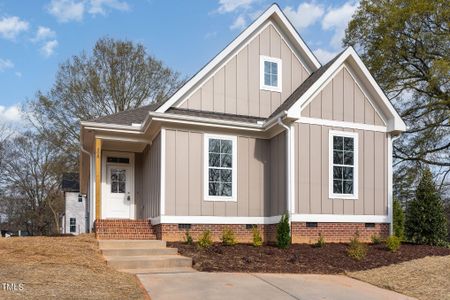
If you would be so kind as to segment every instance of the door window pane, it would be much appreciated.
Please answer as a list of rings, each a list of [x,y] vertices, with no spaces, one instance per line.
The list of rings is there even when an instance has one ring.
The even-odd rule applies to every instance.
[[[111,193],[125,193],[126,191],[126,170],[124,169],[111,169]]]

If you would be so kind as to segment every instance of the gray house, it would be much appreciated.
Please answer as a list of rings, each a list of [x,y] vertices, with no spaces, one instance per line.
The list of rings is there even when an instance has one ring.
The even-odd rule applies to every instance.
[[[266,240],[273,239],[276,224],[284,212],[290,215],[293,242],[313,242],[320,232],[327,241],[347,241],[357,230],[363,240],[375,235],[388,235],[392,221],[392,143],[406,128],[404,123],[352,47],[348,48],[325,65],[321,65],[278,6],[274,4],[267,10],[162,105],[151,105],[81,123],[82,162],[81,167],[81,191],[89,197],[89,222],[100,239],[148,239],[181,240],[188,228],[194,237],[208,228],[217,240],[224,228],[232,228],[240,241],[250,241],[253,225],[258,226]]]

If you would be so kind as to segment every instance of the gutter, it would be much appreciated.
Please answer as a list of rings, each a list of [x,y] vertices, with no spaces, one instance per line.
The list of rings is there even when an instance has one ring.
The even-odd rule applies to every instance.
[[[278,116],[277,122],[279,125],[283,127],[286,131],[286,184],[286,188],[287,208],[287,212],[289,219],[289,225],[291,229],[291,217],[292,213],[291,202],[291,151],[291,133],[290,135],[291,128],[282,122],[282,118]],[[292,237],[292,233],[291,231],[291,235]]]

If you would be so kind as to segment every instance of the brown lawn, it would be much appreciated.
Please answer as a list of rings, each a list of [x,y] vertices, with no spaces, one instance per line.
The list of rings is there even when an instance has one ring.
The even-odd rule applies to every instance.
[[[364,271],[353,272],[346,274],[353,277],[380,287],[390,289],[420,299],[450,299],[450,256],[444,256],[442,257],[427,257],[402,263]]]
[[[107,266],[103,258],[97,249],[95,238],[91,235],[82,235],[78,237],[44,237],[0,238],[0,299],[47,299],[51,298],[64,299],[145,299],[146,295],[139,285],[138,281],[134,275],[119,272]],[[16,289],[20,289],[18,284],[23,284],[23,289],[16,291],[5,291],[4,283],[16,284]]]

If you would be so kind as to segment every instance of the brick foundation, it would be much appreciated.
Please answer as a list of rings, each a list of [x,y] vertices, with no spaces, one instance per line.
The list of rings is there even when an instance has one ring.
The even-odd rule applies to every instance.
[[[377,224],[372,228],[366,228],[365,223],[317,223],[317,227],[306,227],[306,223],[292,222],[292,243],[313,243],[317,242],[320,232],[326,241],[330,243],[348,242],[358,231],[361,241],[366,242],[370,242],[373,235],[377,235],[383,238],[387,237],[389,233],[389,224]],[[246,229],[246,225],[200,224],[192,224],[189,231],[194,240],[198,240],[199,236],[206,230],[211,230],[213,241],[219,241],[224,229],[228,228],[234,231],[237,242],[244,243],[252,243],[252,229]],[[157,237],[166,241],[184,241],[187,229],[179,229],[177,224],[161,224],[153,226]],[[265,242],[272,242],[276,241],[276,224],[270,224],[266,225],[257,225]]]
[[[347,243],[358,231],[361,242],[370,242],[372,236],[377,235],[385,239],[389,234],[389,224],[384,223],[382,224],[377,224],[373,227],[366,228],[365,223],[317,223],[317,227],[307,227],[305,223],[296,223],[292,223],[292,243],[316,243],[321,233],[324,238],[325,242],[336,243],[342,242]]]
[[[201,234],[206,230],[210,230],[213,241],[219,242],[222,234],[225,229],[231,229],[234,233],[237,242],[242,243],[251,243],[253,239],[252,228],[247,229],[245,224],[233,224],[229,225],[221,224],[192,224],[189,230],[190,235],[193,237],[194,241],[198,240]],[[179,229],[177,224],[160,224],[154,226],[156,235],[158,239],[162,239],[166,241],[184,241],[186,232],[189,229]],[[275,241],[276,237],[276,224],[262,225],[260,224],[256,226],[259,230],[264,241]]]
[[[158,239],[168,241],[184,241],[187,229],[183,228],[179,228],[178,224],[163,224],[151,225],[150,221],[146,220],[96,220],[95,225],[96,239]],[[388,236],[389,232],[389,224],[375,224],[374,227],[366,227],[364,223],[317,223],[317,227],[307,227],[306,222],[292,222],[292,243],[316,243],[321,233],[327,243],[337,243],[342,242],[347,243],[358,231],[361,241],[370,242],[372,236],[376,235],[384,238]],[[197,240],[206,229],[211,231],[213,241],[219,241],[222,234],[225,229],[230,229],[234,232],[237,242],[242,243],[251,243],[253,238],[252,232],[252,228],[247,228],[246,224],[233,224],[229,225],[221,224],[191,224],[189,231],[194,240]],[[257,225],[264,242],[272,242],[276,241],[276,224],[270,224],[262,225]]]
[[[156,236],[150,221],[146,220],[111,220],[96,220],[94,224],[95,233],[97,239],[106,240],[143,240],[156,239]]]

